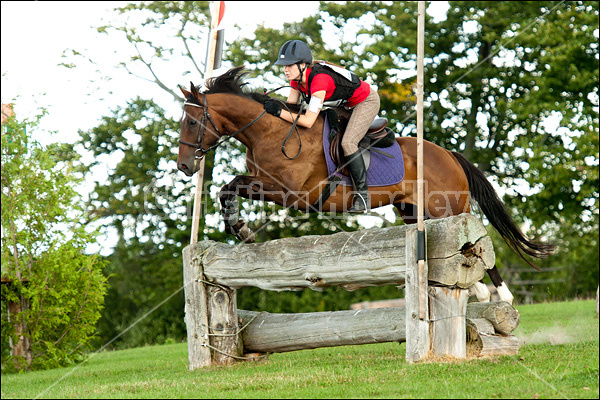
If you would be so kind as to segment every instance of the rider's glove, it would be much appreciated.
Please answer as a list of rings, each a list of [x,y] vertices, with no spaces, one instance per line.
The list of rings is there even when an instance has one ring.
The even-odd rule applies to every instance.
[[[282,108],[282,106],[280,102],[274,99],[267,99],[265,102],[264,106],[266,111],[267,112],[275,116],[280,117]]]

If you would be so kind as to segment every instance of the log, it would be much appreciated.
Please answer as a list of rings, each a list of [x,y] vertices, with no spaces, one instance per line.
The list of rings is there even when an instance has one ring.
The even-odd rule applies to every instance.
[[[496,334],[492,323],[486,319],[480,318],[466,319],[467,335],[467,355],[470,357],[486,357],[493,356],[516,355],[522,343],[520,339],[512,335],[502,335]]]
[[[348,290],[354,290],[362,287],[405,284],[406,266],[406,236],[416,228],[413,224],[376,229],[370,229],[353,232],[345,232],[324,236],[307,236],[296,238],[285,238],[262,243],[232,245],[206,240],[186,247],[183,252],[189,255],[184,259],[197,260],[202,266],[205,277],[209,281],[233,288],[252,286],[268,290],[300,290],[306,288],[321,290],[331,286],[340,286]],[[444,285],[468,288],[483,277],[485,270],[494,267],[494,256],[493,247],[485,229],[477,218],[468,213],[446,218],[426,221],[427,243],[428,280]]]
[[[502,356],[507,355],[516,355],[522,343],[520,339],[510,334],[502,334],[497,331],[496,326],[498,323],[497,318],[499,313],[491,311],[501,309],[508,310],[513,307],[505,302],[495,302],[506,304],[483,303],[469,303],[467,309],[466,330],[467,328],[467,354],[471,357]],[[492,320],[482,316],[483,314],[492,317]],[[517,315],[517,325],[518,323],[518,312],[513,309]],[[481,316],[471,318],[468,316]],[[515,318],[510,318],[513,322]],[[513,314],[509,310],[509,314]],[[505,305],[508,304],[510,308]]]
[[[241,333],[244,346],[244,352],[248,353],[257,352],[261,353],[284,352],[325,347],[390,342],[406,342],[405,313],[404,307],[363,310],[351,310],[326,312],[285,314],[237,310],[241,328],[247,325]]]
[[[241,335],[244,353],[275,353],[335,346],[393,342],[406,342],[406,309],[403,305],[398,307],[309,313],[273,313],[242,310],[237,311],[239,328],[243,328]],[[504,355],[518,350],[519,342],[507,336],[502,339],[488,339],[487,336],[497,336],[491,322],[484,318],[466,319],[466,325],[461,333],[453,318],[447,318],[446,322],[457,328],[450,331],[457,332],[452,340],[457,341],[458,351],[445,353],[458,358],[460,354],[493,355]],[[440,307],[434,306],[436,300],[441,305],[439,292],[432,302],[435,310],[433,316],[441,318],[447,316]],[[457,311],[465,301],[464,291],[458,291],[453,295],[456,299]],[[439,338],[443,338],[442,324],[440,319],[437,331],[433,334]],[[467,315],[473,306],[480,309],[476,303],[467,303]],[[466,349],[459,348],[465,345],[464,329],[466,329]],[[426,358],[426,353],[415,360]],[[434,288],[438,290],[448,290],[444,288]]]
[[[485,318],[493,325],[496,333],[507,335],[513,332],[518,326],[520,317],[518,311],[511,305],[508,302],[502,301],[497,302],[473,303],[468,304],[466,318],[471,319]]]
[[[491,336],[480,336],[481,340],[481,347],[478,356],[482,357],[497,356],[514,355],[518,354],[519,349],[521,345],[521,340],[515,336],[511,335],[495,335]]]
[[[471,337],[475,339],[478,334],[491,335],[495,335],[495,330],[491,322],[484,318],[476,318],[472,319],[466,318],[467,337],[467,341],[471,341]]]

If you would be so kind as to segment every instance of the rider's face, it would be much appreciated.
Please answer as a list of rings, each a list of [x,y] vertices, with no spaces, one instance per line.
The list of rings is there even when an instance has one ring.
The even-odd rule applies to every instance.
[[[288,80],[299,80],[300,78],[301,69],[304,65],[305,64],[301,64],[301,66],[300,66],[296,64],[291,64],[293,65],[288,65],[284,66],[284,72]]]

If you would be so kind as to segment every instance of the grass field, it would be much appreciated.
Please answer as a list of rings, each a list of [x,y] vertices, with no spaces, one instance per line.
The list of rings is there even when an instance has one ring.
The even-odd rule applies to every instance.
[[[521,316],[520,325],[514,333],[525,342],[518,355],[447,363],[431,362],[408,365],[405,361],[405,345],[394,343],[326,348],[270,355],[269,360],[187,371],[187,343],[98,353],[79,366],[52,370],[2,376],[1,394],[4,398],[476,398],[599,398],[599,332],[594,300],[517,306]]]

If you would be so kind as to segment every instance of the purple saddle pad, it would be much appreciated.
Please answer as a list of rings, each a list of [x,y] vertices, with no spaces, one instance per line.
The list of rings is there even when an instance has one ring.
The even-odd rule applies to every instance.
[[[402,181],[404,177],[404,162],[402,152],[399,143],[395,142],[391,147],[378,149],[394,157],[391,158],[373,151],[370,156],[370,164],[367,170],[367,183],[369,187],[374,186],[387,186],[396,184]],[[336,166],[333,161],[330,154],[330,149],[329,134],[331,129],[327,117],[325,120],[323,134],[323,144],[329,177],[333,174],[343,178],[340,183],[348,186],[352,186],[351,178],[339,172],[335,172]]]

